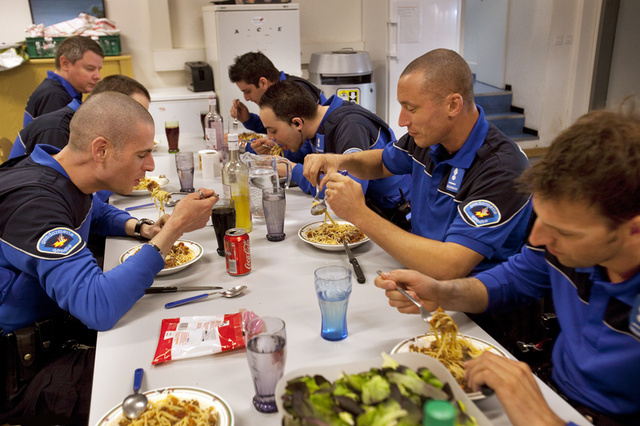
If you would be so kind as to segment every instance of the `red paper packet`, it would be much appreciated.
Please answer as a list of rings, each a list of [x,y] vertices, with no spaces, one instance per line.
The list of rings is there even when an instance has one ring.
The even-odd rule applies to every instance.
[[[234,314],[207,316],[197,316],[163,319],[157,349],[152,363],[153,365],[172,360],[196,357],[237,349],[245,346],[243,335],[244,324],[256,316],[253,312],[244,310]]]

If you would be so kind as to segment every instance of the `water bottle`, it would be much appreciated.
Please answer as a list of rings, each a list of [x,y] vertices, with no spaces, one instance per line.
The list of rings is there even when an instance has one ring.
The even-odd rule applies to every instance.
[[[214,149],[221,153],[222,163],[228,161],[228,151],[224,140],[223,119],[217,112],[217,100],[216,100],[215,94],[210,96],[209,101],[209,111],[205,118],[205,129],[206,139],[205,143],[207,149]]]
[[[252,222],[250,210],[249,175],[249,169],[247,165],[239,159],[238,147],[238,134],[234,133],[228,133],[229,160],[224,165],[222,169],[222,180],[224,197],[228,199],[233,199],[235,205],[236,215],[236,227],[245,229],[248,233],[252,231]]]

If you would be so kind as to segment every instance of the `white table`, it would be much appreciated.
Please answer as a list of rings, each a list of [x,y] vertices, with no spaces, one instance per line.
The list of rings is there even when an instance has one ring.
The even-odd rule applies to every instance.
[[[235,415],[236,425],[281,425],[281,414],[263,414],[254,409],[251,402],[254,392],[244,350],[170,362],[152,366],[162,319],[186,316],[234,313],[243,308],[253,311],[261,316],[275,316],[283,318],[287,326],[287,359],[285,372],[314,365],[335,365],[379,356],[383,352],[389,352],[399,341],[425,333],[426,327],[418,315],[402,315],[389,306],[383,291],[374,286],[375,271],[401,268],[400,264],[371,241],[353,250],[367,278],[366,283],[361,285],[354,280],[347,316],[349,336],[341,342],[324,341],[320,336],[320,314],[313,284],[313,273],[316,268],[326,265],[340,265],[351,267],[343,251],[330,252],[317,249],[301,241],[297,235],[299,227],[319,219],[309,214],[312,197],[295,188],[287,189],[286,238],[283,242],[267,242],[265,223],[255,223],[251,236],[252,273],[242,277],[234,277],[226,274],[224,258],[216,254],[217,244],[212,226],[182,236],[203,245],[206,254],[197,263],[175,274],[157,277],[153,286],[178,285],[219,285],[227,288],[241,283],[249,286],[245,294],[232,300],[216,297],[168,310],[163,307],[165,303],[199,293],[191,292],[145,295],[111,330],[99,333],[93,383],[90,424],[95,425],[106,412],[132,392],[133,372],[138,367],[145,368],[143,390],[172,386],[192,386],[207,389],[219,395],[229,403]],[[539,382],[550,405],[563,419],[586,425],[587,421],[543,383]],[[172,156],[161,144],[155,154],[156,168],[153,174],[164,173],[171,181],[166,190],[179,190]],[[105,271],[117,266],[120,255],[139,242],[126,238],[108,238],[106,247]],[[479,402],[479,406],[496,426],[510,424],[497,398],[493,397]],[[454,313],[453,317],[462,332],[488,341],[500,347],[491,337],[462,313]],[[149,202],[149,197],[126,197],[114,195],[111,202],[120,208]],[[203,146],[201,136],[181,137],[180,146],[196,151]],[[221,192],[220,178],[204,182],[200,171],[196,171],[195,186],[212,187]],[[133,211],[134,216],[156,218],[158,212],[153,207]]]

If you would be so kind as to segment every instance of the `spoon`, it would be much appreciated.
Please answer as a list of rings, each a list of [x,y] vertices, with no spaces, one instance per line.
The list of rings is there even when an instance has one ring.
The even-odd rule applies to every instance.
[[[396,290],[402,294],[413,303],[420,309],[420,314],[423,321],[428,325],[430,325],[430,321],[432,318],[432,314],[427,310],[415,299],[406,292],[400,285],[401,284],[396,283]],[[379,275],[381,275],[381,271],[379,270],[375,272]]]
[[[321,215],[325,213],[327,209],[326,202],[326,197],[320,201],[319,196],[319,192],[320,194],[319,186],[316,186],[316,194],[312,202],[312,206],[310,211],[312,215]],[[337,172],[345,176],[349,173],[345,170]]]
[[[130,419],[136,419],[147,409],[148,403],[147,397],[143,394],[139,393],[144,371],[141,367],[135,370],[133,387],[134,393],[125,398],[122,404],[122,411],[125,416]]]
[[[325,213],[327,209],[326,202],[325,204],[325,199],[320,200],[319,197],[319,186],[317,186],[316,189],[316,194],[313,200],[312,201],[311,214],[314,215],[321,215]]]
[[[226,298],[232,298],[238,296],[248,287],[244,285],[240,286],[235,286],[223,291],[218,291],[209,293],[205,293],[195,296],[178,300],[176,301],[165,304],[165,308],[168,309],[181,305],[193,302],[199,300],[204,299],[210,296],[215,294],[219,294]]]

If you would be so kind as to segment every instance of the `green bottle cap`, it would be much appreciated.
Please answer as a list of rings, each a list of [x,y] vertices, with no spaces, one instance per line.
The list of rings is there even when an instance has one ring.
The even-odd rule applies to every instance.
[[[456,413],[456,409],[450,402],[443,400],[428,400],[423,407],[423,426],[453,426],[455,421]]]

